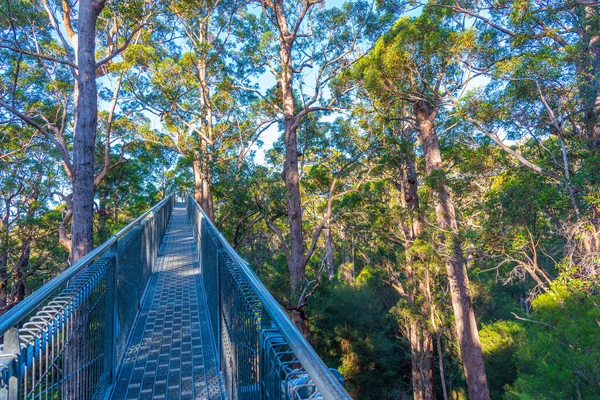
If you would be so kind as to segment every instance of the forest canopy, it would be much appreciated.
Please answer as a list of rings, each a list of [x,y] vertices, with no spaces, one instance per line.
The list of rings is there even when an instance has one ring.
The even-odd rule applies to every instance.
[[[600,397],[600,113],[600,3],[592,0],[441,0],[437,1],[221,0],[7,0],[0,7],[0,314],[7,311],[169,193],[190,193],[235,249],[241,253],[327,364],[341,372],[348,392],[356,399],[591,399]]]

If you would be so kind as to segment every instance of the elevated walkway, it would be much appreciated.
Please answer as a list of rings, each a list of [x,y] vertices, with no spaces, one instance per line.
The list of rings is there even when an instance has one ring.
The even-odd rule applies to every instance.
[[[171,195],[150,209],[126,227],[0,317],[0,400],[35,399],[101,400],[164,399],[294,400],[323,398],[328,399],[350,399],[339,377],[328,369],[260,280],[214,226],[190,195],[182,203],[175,203],[175,196]]]
[[[127,345],[125,357],[119,369],[116,386],[111,398],[115,400],[144,399],[203,399],[216,400],[224,398],[221,388],[214,345],[209,331],[206,304],[197,251],[192,230],[184,203],[175,205],[156,263],[155,272],[151,276]]]

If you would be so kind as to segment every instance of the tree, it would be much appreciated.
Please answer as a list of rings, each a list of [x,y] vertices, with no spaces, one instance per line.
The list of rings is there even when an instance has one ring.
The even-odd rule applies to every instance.
[[[592,180],[583,160],[594,157],[594,153],[583,149],[597,149],[599,78],[600,74],[598,25],[599,17],[597,3],[583,1],[505,2],[501,4],[482,1],[471,3],[456,2],[436,4],[468,19],[478,30],[479,57],[464,64],[466,68],[489,77],[490,81],[484,89],[480,88],[459,99],[462,117],[528,169],[551,179],[569,194],[576,220],[585,217],[590,208],[588,202]],[[532,139],[544,144],[544,150],[553,158],[552,162],[536,162],[505,143],[501,136],[514,140]]]
[[[511,1],[499,3],[485,0],[474,2],[440,2],[438,6],[448,8],[473,20],[476,26],[481,29],[487,42],[489,56],[482,64],[472,65],[485,70],[496,63],[529,61],[529,67],[520,71],[528,73],[528,77],[519,77],[533,80],[559,65],[566,80],[575,85],[578,98],[574,99],[575,106],[568,109],[559,119],[565,122],[579,125],[576,133],[593,147],[597,148],[600,129],[600,46],[599,25],[600,21],[599,6],[596,2],[583,0],[529,2]],[[511,70],[501,70],[499,77],[510,77]],[[520,72],[518,67],[511,72]]]
[[[165,144],[183,156],[189,158],[194,176],[194,196],[211,220],[216,220],[213,199],[214,173],[220,163],[235,163],[232,168],[240,170],[242,161],[259,138],[262,131],[271,124],[273,119],[264,121],[259,114],[254,120],[247,114],[252,113],[252,98],[247,98],[232,85],[232,76],[236,73],[229,65],[231,46],[231,32],[241,6],[239,2],[226,0],[211,2],[201,1],[181,1],[170,3],[166,14],[173,23],[160,27],[165,32],[172,31],[172,24],[176,24],[175,31],[183,37],[184,48],[173,46],[169,40],[165,46],[138,46],[125,56],[124,64],[130,69],[125,80],[125,90],[133,95],[133,100],[128,103],[128,109],[150,112],[161,119],[163,129],[161,133],[148,135],[142,139]]]
[[[71,183],[72,192],[60,193],[67,209],[59,230],[60,243],[71,251],[71,258],[74,262],[92,248],[93,201],[95,188],[113,165],[104,165],[95,175],[94,160],[94,149],[96,142],[97,116],[97,93],[96,78],[108,75],[110,65],[126,49],[130,42],[140,40],[140,32],[152,14],[152,9],[141,2],[130,3],[127,7],[111,6],[105,9],[105,1],[80,3],[76,9],[66,0],[59,5],[46,1],[36,5],[24,2],[17,5],[10,2],[3,6],[2,37],[0,48],[6,57],[6,67],[3,71],[3,85],[7,89],[0,100],[0,105],[5,114],[36,130],[36,135],[40,135],[55,147],[66,176]],[[110,154],[110,122],[107,126],[105,154]],[[96,63],[96,43],[100,38],[103,58]],[[75,229],[71,232],[73,237],[68,237],[68,224],[76,213]],[[75,30],[73,22],[78,14],[78,23]],[[96,23],[103,27],[97,35]],[[118,99],[119,87],[118,83],[114,102]],[[116,110],[113,105],[109,121]],[[110,160],[109,156],[102,161]]]
[[[288,221],[289,241],[284,237],[284,233],[272,223],[268,225],[279,238],[288,264],[292,296],[295,300],[290,308],[295,324],[307,335],[306,316],[304,312],[306,291],[305,282],[306,267],[314,252],[318,241],[331,216],[331,203],[347,191],[336,192],[340,175],[361,157],[348,157],[340,167],[328,191],[328,204],[321,220],[314,229],[310,242],[306,248],[304,232],[300,175],[300,160],[302,156],[298,148],[298,129],[311,114],[337,110],[336,103],[341,94],[335,94],[329,99],[324,98],[328,83],[354,62],[360,54],[358,46],[362,41],[366,25],[375,21],[369,4],[359,2],[347,4],[341,9],[323,7],[320,1],[298,1],[267,0],[253,2],[263,10],[258,17],[250,13],[246,14],[247,23],[238,34],[246,40],[244,55],[251,61],[250,70],[262,72],[266,67],[277,82],[276,87],[264,94],[248,80],[238,82],[240,87],[258,94],[272,113],[281,119],[285,149],[282,172],[286,188],[286,212]],[[314,76],[309,78],[309,69],[315,69]],[[307,93],[309,86],[314,88],[313,93]]]
[[[16,124],[7,124],[2,128],[7,137],[12,137],[13,146],[7,141],[3,143],[3,149],[13,149],[4,154],[0,162],[0,315],[20,302],[46,279],[62,269],[66,264],[67,256],[60,246],[55,235],[56,225],[60,219],[60,212],[50,209],[49,204],[53,193],[60,184],[60,168],[53,163],[49,154],[52,150],[44,141],[34,135],[32,129],[22,129]],[[31,139],[25,149],[19,147],[20,141],[27,136]]]
[[[93,246],[93,232],[94,182],[94,150],[96,142],[97,118],[98,105],[97,101],[96,68],[95,50],[96,46],[96,22],[105,4],[105,0],[81,0],[79,4],[77,50],[77,74],[75,102],[75,126],[73,150],[73,217],[72,228],[71,261],[76,261],[89,252]]]
[[[449,97],[463,89],[470,79],[456,62],[459,57],[468,58],[470,53],[469,43],[474,39],[471,31],[445,23],[432,9],[426,9],[421,16],[414,18],[401,18],[389,33],[379,41],[370,56],[362,60],[358,70],[366,88],[378,104],[403,103],[407,106],[396,108],[407,113],[391,117],[409,122],[418,134],[427,172],[427,185],[431,191],[439,231],[440,249],[445,261],[457,332],[470,398],[489,399],[485,370],[472,303],[466,267],[453,197],[448,185],[448,177],[442,161],[439,137],[436,127],[436,119],[446,111],[444,107]]]

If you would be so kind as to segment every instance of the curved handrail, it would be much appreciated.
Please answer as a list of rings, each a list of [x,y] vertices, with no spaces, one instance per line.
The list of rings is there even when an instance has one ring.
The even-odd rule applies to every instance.
[[[0,317],[0,336],[4,335],[7,331],[16,325],[34,311],[39,306],[61,287],[87,267],[99,256],[111,248],[111,246],[132,229],[141,223],[149,214],[163,206],[166,202],[170,200],[173,194],[171,194],[148,210],[102,244],[83,257],[74,264],[49,281],[18,304]]]
[[[218,234],[219,240],[228,254],[239,266],[241,271],[271,317],[272,321],[279,330],[281,334],[316,386],[325,399],[343,399],[352,400],[342,385],[331,372],[315,351],[313,347],[309,344],[289,318],[281,306],[254,272],[249,268],[248,264],[231,246],[224,236],[216,228],[192,196],[188,195],[188,201],[192,203],[202,215],[205,220]]]

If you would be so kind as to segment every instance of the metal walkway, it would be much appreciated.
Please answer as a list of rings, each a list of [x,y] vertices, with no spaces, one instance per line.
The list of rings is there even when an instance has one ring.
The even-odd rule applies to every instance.
[[[182,204],[176,204],[157,261],[155,272],[150,278],[144,299],[130,336],[124,361],[118,374],[118,380],[112,396],[113,400],[148,399],[223,399],[214,348],[209,330],[203,286],[201,278],[197,251],[187,212]]]
[[[185,204],[175,204],[175,195],[171,194],[145,212],[125,227],[0,317],[0,399],[17,400],[55,399],[72,400],[103,400],[156,399],[303,400],[307,399],[350,400],[337,371],[330,371],[292,322],[284,310],[244,260],[231,246],[191,196],[185,197]]]

